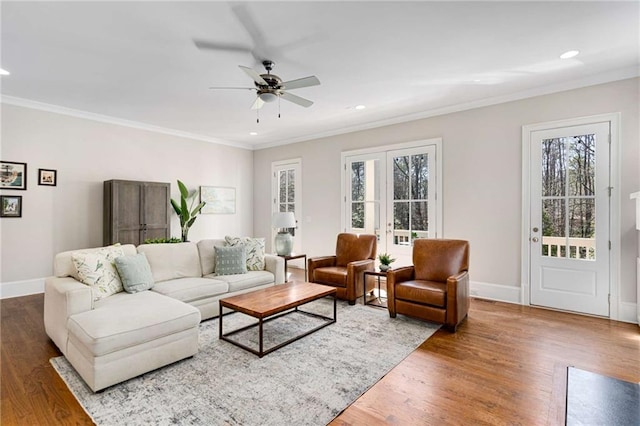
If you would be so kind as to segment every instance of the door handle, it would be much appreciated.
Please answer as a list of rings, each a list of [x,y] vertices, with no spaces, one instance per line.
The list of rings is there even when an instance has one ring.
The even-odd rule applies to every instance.
[[[532,240],[532,242],[536,243],[540,240],[536,237],[533,237]]]

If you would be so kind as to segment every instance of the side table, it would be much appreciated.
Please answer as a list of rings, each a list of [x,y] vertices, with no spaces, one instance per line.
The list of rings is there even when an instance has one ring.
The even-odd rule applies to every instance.
[[[304,258],[304,268],[305,272],[304,277],[304,281],[307,281],[307,255],[305,254],[296,254],[292,253],[291,255],[278,255],[278,256],[283,258],[284,259],[285,281],[286,282],[288,282],[287,275],[287,265],[288,261],[296,259]]]
[[[370,305],[387,309],[387,298],[381,296],[381,291],[380,278],[383,277],[386,279],[387,274],[386,272],[371,270],[367,270],[363,272],[363,284],[364,288],[363,299],[363,305]],[[377,282],[378,296],[370,301],[367,301],[366,286],[366,282],[367,276],[373,276],[377,277]]]

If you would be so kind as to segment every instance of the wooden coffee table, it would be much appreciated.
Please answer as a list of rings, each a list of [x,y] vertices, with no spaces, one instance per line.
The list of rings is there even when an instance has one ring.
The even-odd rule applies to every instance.
[[[336,322],[336,291],[334,287],[305,282],[303,283],[287,283],[219,300],[220,311],[219,320],[219,338],[233,344],[261,357],[331,324]],[[265,350],[263,344],[263,327],[264,323],[294,312],[297,312],[325,320],[322,324],[295,337]],[[257,318],[259,322],[223,334],[223,307]],[[333,296],[333,318],[313,313],[300,310],[297,308],[302,305],[327,296]],[[259,327],[259,337],[258,350],[247,346],[228,337],[255,326]]]

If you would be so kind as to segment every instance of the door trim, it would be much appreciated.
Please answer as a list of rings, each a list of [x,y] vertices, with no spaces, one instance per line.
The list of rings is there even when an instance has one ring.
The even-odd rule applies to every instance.
[[[610,123],[611,140],[610,145],[610,184],[612,188],[609,204],[610,211],[609,218],[609,238],[611,242],[609,257],[610,319],[618,320],[620,309],[619,291],[620,261],[620,192],[621,172],[619,150],[620,123],[621,113],[604,114],[526,125],[522,126],[522,196],[521,257],[521,305],[530,305],[530,246],[529,242],[530,228],[530,161],[531,133],[537,131],[605,122]]]
[[[271,229],[271,237],[270,241],[272,250],[270,252],[275,253],[274,241],[277,231],[272,225],[272,219],[271,215],[275,212],[276,204],[274,197],[277,195],[277,187],[274,178],[275,171],[282,167],[291,166],[292,168],[297,167],[299,171],[299,175],[296,179],[299,183],[299,187],[295,188],[295,193],[297,208],[295,217],[297,225],[295,233],[299,243],[299,251],[304,252],[303,243],[303,197],[302,189],[303,185],[302,166],[302,157],[297,157],[292,159],[272,161],[271,166],[271,193],[270,202],[269,225]],[[294,251],[297,248],[294,241]]]

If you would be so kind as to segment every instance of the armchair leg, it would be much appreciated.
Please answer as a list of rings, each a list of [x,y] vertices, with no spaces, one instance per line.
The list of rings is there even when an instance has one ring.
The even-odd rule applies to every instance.
[[[354,300],[349,300],[348,303],[350,305],[355,305],[356,301]]]
[[[396,313],[389,312],[390,317],[392,318],[396,318]]]

